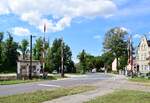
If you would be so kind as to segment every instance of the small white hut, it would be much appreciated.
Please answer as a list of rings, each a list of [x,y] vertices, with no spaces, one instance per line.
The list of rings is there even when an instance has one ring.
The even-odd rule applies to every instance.
[[[29,71],[30,67],[29,69],[30,64],[30,60],[20,60],[18,61],[17,62],[17,75],[19,79],[25,79],[29,77]],[[39,60],[33,60],[32,63],[32,76],[40,76],[41,66],[41,64]]]

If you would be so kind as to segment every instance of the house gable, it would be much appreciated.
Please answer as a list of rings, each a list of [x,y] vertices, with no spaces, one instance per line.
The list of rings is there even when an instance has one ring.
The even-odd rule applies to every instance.
[[[139,45],[139,50],[143,51],[149,47],[150,47],[150,41],[148,39],[148,42],[145,36],[144,35],[141,39],[141,41]]]

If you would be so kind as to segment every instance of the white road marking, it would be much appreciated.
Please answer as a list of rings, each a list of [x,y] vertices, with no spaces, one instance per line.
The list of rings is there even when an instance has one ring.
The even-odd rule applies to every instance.
[[[62,87],[57,85],[44,84],[37,84],[40,86],[53,87]]]

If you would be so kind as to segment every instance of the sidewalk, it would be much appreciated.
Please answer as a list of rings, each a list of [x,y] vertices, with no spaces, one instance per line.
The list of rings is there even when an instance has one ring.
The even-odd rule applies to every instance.
[[[87,92],[74,95],[69,96],[61,97],[60,98],[49,101],[43,102],[44,103],[82,103],[90,100],[96,98],[94,97],[101,96],[112,92],[115,90],[109,89],[106,90],[101,88],[102,89],[98,89],[94,91]]]

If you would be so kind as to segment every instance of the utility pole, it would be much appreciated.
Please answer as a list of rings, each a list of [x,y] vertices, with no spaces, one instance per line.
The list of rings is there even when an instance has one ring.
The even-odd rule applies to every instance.
[[[45,66],[45,36],[46,28],[46,24],[44,24],[44,29],[43,42],[43,58],[42,62],[43,68],[43,74],[45,71],[44,72]]]
[[[64,77],[64,56],[63,58],[64,54],[63,51],[64,53],[63,48],[63,38],[62,36],[61,43],[61,77]]]
[[[30,35],[30,60],[29,73],[29,79],[32,79],[32,35]]]
[[[131,66],[130,70],[131,72],[131,77],[133,77],[133,57],[132,52],[133,54],[132,47],[133,49],[132,44],[131,35],[129,36],[128,49],[128,62]]]

